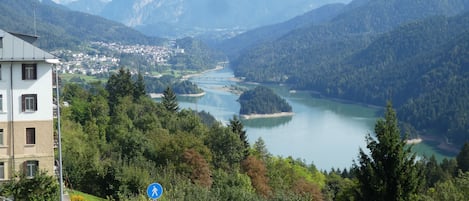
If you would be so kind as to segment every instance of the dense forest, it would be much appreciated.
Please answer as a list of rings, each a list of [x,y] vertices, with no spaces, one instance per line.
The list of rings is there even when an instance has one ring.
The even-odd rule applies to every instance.
[[[271,114],[283,112],[292,112],[292,107],[287,103],[285,99],[282,98],[278,95],[271,89],[264,86],[258,86],[253,89],[243,92],[238,99],[241,105],[240,110],[240,115],[261,114]]]
[[[156,77],[144,76],[145,90],[149,93],[163,93],[164,90],[169,86],[174,90],[176,94],[198,94],[203,92],[203,90],[193,83],[191,81],[185,80],[182,81],[174,76],[170,75],[164,75],[158,78]]]
[[[221,50],[232,59],[237,57],[243,50],[254,47],[256,45],[266,42],[272,41],[281,37],[282,36],[295,29],[310,25],[318,25],[326,22],[330,20],[342,11],[346,4],[337,3],[335,4],[328,4],[319,8],[313,10],[302,15],[282,23],[265,26],[261,27],[245,32],[223,41],[216,45],[217,48]]]
[[[357,160],[351,168],[342,170],[317,170],[313,164],[307,164],[299,158],[272,156],[261,138],[251,145],[247,140],[247,133],[239,119],[235,117],[225,126],[217,122],[206,113],[199,114],[189,110],[180,110],[172,90],[166,90],[162,102],[156,102],[147,97],[141,80],[132,78],[123,71],[119,73],[111,77],[105,87],[100,83],[91,83],[88,91],[79,85],[69,84],[63,87],[63,100],[70,102],[70,107],[62,107],[63,150],[65,179],[67,187],[96,195],[100,197],[118,200],[147,200],[145,190],[150,183],[157,182],[161,183],[165,190],[161,200],[363,200],[377,199],[384,200],[467,200],[469,176],[469,142],[465,145],[456,159],[445,159],[439,164],[434,157],[415,160],[415,155],[400,137],[400,130],[397,124],[396,114],[389,104],[384,118],[376,122],[375,135],[367,137],[367,147],[372,154],[368,155],[368,151],[359,151]],[[42,188],[32,185],[26,188]]]
[[[238,77],[245,77],[247,81],[286,83],[295,89],[319,92],[324,96],[338,98],[376,105],[381,105],[388,100],[392,100],[399,111],[399,119],[418,132],[412,134],[434,134],[447,139],[449,143],[459,148],[469,137],[469,126],[466,113],[469,109],[467,102],[467,69],[469,26],[469,13],[458,14],[468,7],[469,1],[399,1],[354,1],[345,7],[336,17],[321,25],[314,25],[297,29],[274,41],[263,43],[243,53],[231,63]],[[420,11],[415,13],[412,9]]]
[[[90,193],[102,197],[124,200],[145,200],[144,191],[149,184],[158,180],[165,188],[164,200],[263,200],[269,198],[275,198],[279,200],[309,200],[313,197],[319,198],[325,185],[325,175],[310,164],[291,158],[284,158],[270,155],[261,139],[251,146],[241,134],[245,132],[240,121],[235,118],[226,126],[207,118],[207,114],[199,115],[191,110],[179,110],[175,101],[167,93],[159,104],[145,95],[141,80],[131,78],[124,70],[109,79],[108,84],[104,89],[101,83],[91,83],[89,91],[75,84],[66,85],[63,89],[63,99],[72,105],[63,108],[62,121],[65,178],[68,187]]]

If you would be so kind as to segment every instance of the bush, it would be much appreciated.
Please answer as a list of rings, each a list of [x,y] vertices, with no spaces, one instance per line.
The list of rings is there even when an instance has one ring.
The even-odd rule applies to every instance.
[[[70,199],[72,200],[70,201],[86,201],[86,200],[83,196],[79,195],[72,195]]]

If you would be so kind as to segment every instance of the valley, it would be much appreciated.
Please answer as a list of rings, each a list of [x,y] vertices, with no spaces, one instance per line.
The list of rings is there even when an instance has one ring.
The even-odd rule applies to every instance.
[[[3,57],[0,66],[0,97],[0,116],[7,117],[15,106],[9,104],[9,100],[22,100],[21,107],[45,108],[41,100],[59,100],[53,107],[60,110],[60,116],[49,125],[57,127],[46,133],[39,125],[37,131],[61,146],[46,147],[54,160],[37,162],[39,155],[25,154],[28,176],[8,164],[16,159],[5,154],[10,150],[23,149],[23,139],[19,147],[9,146],[15,139],[5,138],[13,129],[21,133],[24,129],[0,121],[0,179],[5,178],[0,185],[0,198],[28,198],[32,200],[58,200],[58,187],[64,187],[70,192],[79,191],[110,200],[148,200],[145,191],[149,184],[158,183],[164,188],[162,200],[296,200],[332,201],[361,200],[469,200],[469,156],[469,0],[432,0],[420,1],[398,0],[193,0],[5,0],[0,5],[0,48],[2,52],[19,54],[19,44],[34,46],[57,57],[61,63],[46,61],[37,76],[36,59],[15,62]],[[54,87],[54,94],[45,94],[40,90],[28,91],[51,72],[60,85],[54,85],[46,80],[40,87]],[[33,151],[37,146],[31,122],[24,122],[27,141],[25,150]],[[45,165],[64,171],[64,176],[55,172],[40,172]],[[20,75],[23,85],[18,86],[4,79]],[[8,92],[7,85],[21,93],[32,93],[15,97]],[[37,111],[19,112],[28,118]],[[58,177],[66,180],[63,186],[56,183]],[[8,43],[15,40],[26,42]],[[63,163],[57,162],[63,156]]]

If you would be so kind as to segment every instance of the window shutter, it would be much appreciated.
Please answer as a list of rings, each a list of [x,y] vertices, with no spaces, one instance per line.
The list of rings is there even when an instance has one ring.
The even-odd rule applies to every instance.
[[[33,64],[32,67],[33,65],[33,79],[36,80],[37,78],[37,64]]]
[[[33,94],[34,100],[34,111],[37,111],[38,109],[38,104],[37,101],[38,103],[37,94]]]
[[[22,80],[25,80],[26,76],[26,68],[25,64],[22,64]]]
[[[35,165],[34,176],[36,176],[39,170],[39,161],[35,161]]]
[[[27,165],[28,161],[24,161],[23,164],[23,174],[27,176],[28,170],[27,169]]]
[[[22,107],[22,112],[24,112],[26,107],[25,96],[26,95],[22,95],[21,100],[22,98],[22,105],[21,103]]]

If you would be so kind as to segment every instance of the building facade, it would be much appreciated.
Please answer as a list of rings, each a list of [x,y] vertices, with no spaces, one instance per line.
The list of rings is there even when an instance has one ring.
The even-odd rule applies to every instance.
[[[56,57],[32,45],[35,38],[29,36],[9,33],[0,29],[0,180],[10,180],[15,173],[25,173],[26,176],[33,177],[38,170],[46,170],[50,175],[54,174],[54,134],[52,67],[51,60],[57,60]]]

